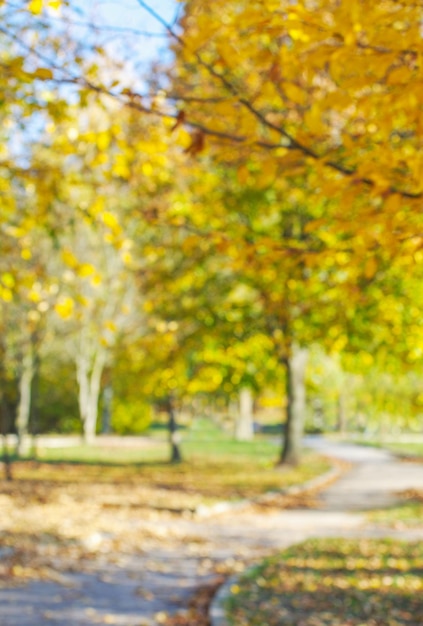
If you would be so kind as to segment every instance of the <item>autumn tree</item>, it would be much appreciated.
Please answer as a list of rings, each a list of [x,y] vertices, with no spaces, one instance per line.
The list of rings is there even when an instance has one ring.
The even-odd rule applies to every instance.
[[[126,133],[127,118],[124,110],[118,120],[113,117],[120,109],[115,102],[96,102],[93,98],[82,112],[78,107],[70,107],[68,118],[61,123],[52,123],[46,130],[44,150],[34,154],[35,162],[47,168],[54,158],[56,167],[48,184],[42,180],[36,185],[39,195],[56,192],[51,204],[63,221],[58,222],[53,235],[57,248],[56,259],[52,261],[53,270],[61,277],[61,288],[54,308],[63,321],[64,344],[75,363],[80,413],[85,440],[90,441],[95,437],[102,377],[121,335],[133,330],[135,336],[143,324],[139,293],[136,287],[134,272],[131,268],[134,225],[143,202],[142,195],[149,186],[145,184],[146,176],[139,170],[137,183],[131,183],[137,164],[138,154],[130,148],[130,140]]]
[[[413,267],[419,245],[421,189],[418,172],[420,168],[421,112],[417,104],[422,71],[418,60],[421,50],[420,5],[386,1],[370,7],[359,0],[353,3],[323,2],[319,4],[259,1],[242,5],[238,1],[209,5],[193,0],[184,4],[185,11],[179,29],[167,28],[173,40],[176,57],[170,89],[163,84],[170,104],[177,106],[177,123],[191,130],[191,141],[185,150],[194,156],[206,149],[219,161],[237,167],[241,179],[245,177],[246,162],[269,178],[295,175],[316,203],[331,201],[330,210],[307,225],[307,233],[315,231],[325,244],[327,255],[320,256],[315,267],[322,277],[334,263],[328,260],[330,253],[338,266],[338,279],[344,271],[351,275],[343,297],[354,294],[353,303],[360,304],[360,293],[378,272],[378,248],[383,241],[387,257],[401,255]],[[340,294],[326,288],[323,297],[339,307]],[[332,319],[330,333],[342,337],[338,323]],[[146,2],[139,2],[145,9],[156,13]],[[296,271],[304,264],[304,258],[299,258]],[[307,283],[297,273],[299,285]]]

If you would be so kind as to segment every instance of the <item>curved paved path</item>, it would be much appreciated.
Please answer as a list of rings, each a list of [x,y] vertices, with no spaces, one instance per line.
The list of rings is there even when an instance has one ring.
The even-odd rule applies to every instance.
[[[5,626],[92,626],[96,624],[112,624],[124,626],[145,626],[159,623],[163,612],[181,611],[196,588],[216,578],[216,569],[225,565],[248,564],[274,549],[279,549],[313,536],[394,536],[423,539],[423,528],[405,533],[367,525],[361,511],[388,506],[395,502],[395,492],[409,488],[423,488],[423,465],[400,462],[387,452],[358,446],[331,443],[319,438],[309,438],[305,443],[325,454],[351,461],[353,465],[350,471],[324,491],[319,508],[312,510],[298,510],[259,512],[252,509],[234,510],[223,515],[202,519],[171,519],[158,521],[164,540],[150,540],[141,554],[118,554],[113,564],[107,557],[107,537],[105,543],[104,557],[83,564],[83,573],[65,573],[58,582],[36,582],[20,588],[0,588],[0,625]],[[134,516],[129,524],[142,523]],[[219,615],[214,622],[219,623]]]
[[[395,493],[410,488],[418,488],[423,489],[423,464],[400,461],[391,453],[385,450],[351,444],[331,442],[320,437],[310,437],[305,439],[305,443],[310,447],[324,454],[348,461],[353,464],[352,470],[328,489],[322,495],[322,507],[328,511],[363,511],[373,509],[385,508],[394,505],[398,498]]]

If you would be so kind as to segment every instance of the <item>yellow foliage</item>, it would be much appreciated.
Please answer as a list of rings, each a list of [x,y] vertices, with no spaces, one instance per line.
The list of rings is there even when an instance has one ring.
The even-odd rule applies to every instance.
[[[95,273],[91,279],[91,283],[93,287],[99,287],[102,283],[102,279],[100,274],[96,273]]]
[[[61,255],[62,260],[65,264],[66,265],[71,268],[74,269],[78,266],[79,262],[75,255],[73,253],[70,249],[67,248],[62,250]]]
[[[376,260],[373,256],[366,261],[364,271],[366,278],[373,278],[378,268]]]
[[[299,87],[293,83],[285,83],[283,87],[285,93],[289,99],[298,104],[304,104],[307,100],[307,95],[304,90]]]
[[[143,309],[146,313],[150,313],[153,312],[154,308],[154,304],[152,301],[148,300],[146,300],[143,304]]]
[[[94,215],[96,215],[100,214],[104,211],[105,203],[105,198],[101,196],[97,196],[90,207],[90,213]]]
[[[404,201],[401,195],[397,193],[389,194],[388,198],[384,202],[384,208],[387,213],[397,213],[400,209],[404,202]]]
[[[387,85],[401,85],[408,84],[410,80],[412,73],[408,67],[399,67],[392,70],[389,74],[387,80]]]
[[[313,134],[319,135],[325,131],[325,127],[322,118],[323,113],[321,109],[316,106],[314,106],[305,113],[304,118],[305,123],[309,131]]]
[[[66,319],[70,318],[74,311],[74,303],[73,299],[68,296],[66,297],[62,297],[56,304],[54,308],[56,312],[61,318]]]
[[[126,266],[131,266],[134,260],[134,258],[130,251],[128,250],[123,250],[121,253],[121,258],[123,262]]]
[[[142,172],[145,176],[150,177],[154,174],[154,169],[153,165],[149,162],[144,162],[146,163],[143,163],[141,168],[142,170]]]
[[[238,168],[237,173],[237,177],[240,184],[243,185],[249,182],[251,178],[250,172],[247,166],[243,165]]]
[[[53,73],[51,69],[49,68],[40,68],[42,67],[38,68],[34,71],[33,76],[39,79],[44,80],[49,80],[53,78]]]
[[[345,335],[341,335],[336,338],[331,347],[334,352],[340,352],[345,348],[348,343],[348,337]]]
[[[339,181],[324,182],[319,192],[329,198],[345,191],[349,194],[348,205],[353,205],[349,187],[351,179],[364,185],[356,195],[373,187],[378,195],[395,189],[398,193],[421,192],[423,167],[418,162],[423,128],[423,117],[419,106],[423,76],[418,60],[421,48],[421,8],[418,3],[368,2],[356,0],[347,3],[323,0],[310,4],[307,0],[272,2],[268,0],[240,3],[235,0],[217,0],[210,6],[199,0],[191,0],[186,7],[186,16],[182,21],[184,47],[175,46],[179,90],[185,83],[195,86],[189,94],[192,104],[184,100],[184,122],[192,119],[213,131],[208,141],[213,144],[213,132],[224,133],[228,140],[223,142],[218,134],[212,151],[223,160],[237,162],[237,174],[241,185],[249,182],[249,173],[242,161],[255,150],[265,152],[270,143],[269,162],[276,157],[277,143],[295,155],[288,167],[299,174],[306,168],[336,170],[341,174]],[[200,108],[196,96],[203,101]],[[229,152],[231,137],[234,141]]]
[[[5,302],[11,302],[13,299],[13,294],[12,290],[7,287],[0,285],[0,300],[1,300]]]
[[[25,260],[30,260],[32,257],[32,253],[30,249],[28,248],[23,248],[21,251],[21,258]]]
[[[42,12],[43,6],[43,0],[30,0],[29,4],[28,2],[28,7],[29,11],[36,15],[40,14]]]
[[[104,322],[104,328],[109,331],[114,333],[117,331],[117,327],[113,320],[109,320]]]
[[[83,263],[78,266],[76,272],[80,277],[87,277],[91,276],[95,273],[95,269],[94,266],[88,263]]]
[[[110,145],[111,139],[110,133],[105,131],[98,133],[96,137],[96,144],[99,150],[103,151],[107,150]]]
[[[279,164],[277,160],[273,159],[267,159],[263,164],[259,173],[255,177],[255,181],[256,185],[260,188],[265,188],[274,184],[279,170]]]
[[[117,177],[127,179],[131,176],[131,171],[129,167],[128,162],[125,156],[121,154],[117,154],[112,169],[112,174]]]
[[[108,211],[104,211],[102,214],[102,220],[105,225],[113,231],[116,232],[120,232],[121,228],[118,220],[116,216],[112,213]]]
[[[39,303],[42,299],[41,295],[38,289],[33,288],[29,291],[28,295],[28,299],[32,302],[37,303]]]

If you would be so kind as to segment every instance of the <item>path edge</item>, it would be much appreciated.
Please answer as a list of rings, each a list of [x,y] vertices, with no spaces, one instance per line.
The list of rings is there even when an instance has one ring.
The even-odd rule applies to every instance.
[[[296,495],[312,489],[321,488],[338,479],[345,472],[345,467],[340,465],[333,464],[332,468],[323,474],[301,484],[292,486],[281,490],[269,492],[253,499],[234,503],[228,502],[223,502],[208,507],[208,511],[204,511],[203,515],[210,515],[248,506],[255,503],[264,503],[278,495]],[[231,626],[226,615],[225,604],[226,600],[231,596],[231,588],[245,572],[257,565],[253,563],[241,574],[235,574],[229,577],[219,588],[211,601],[208,614],[210,626]]]
[[[332,468],[323,474],[318,476],[298,485],[294,485],[278,490],[274,490],[253,498],[234,501],[221,501],[211,505],[199,505],[195,510],[195,515],[199,517],[208,517],[217,514],[240,509],[256,504],[264,504],[270,501],[277,496],[284,495],[297,495],[315,489],[322,488],[327,485],[336,480],[344,473],[345,467],[340,464],[336,465],[331,458]]]

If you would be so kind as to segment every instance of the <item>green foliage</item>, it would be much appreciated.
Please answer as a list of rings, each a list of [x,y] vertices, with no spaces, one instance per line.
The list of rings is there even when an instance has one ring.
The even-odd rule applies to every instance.
[[[74,370],[70,364],[62,364],[55,361],[47,364],[42,368],[40,377],[35,390],[34,404],[35,408],[35,419],[32,425],[37,433],[44,433],[48,432],[68,434],[73,433],[79,433],[81,429],[80,421],[78,415],[77,391]]]
[[[111,423],[113,432],[120,435],[135,434],[141,433],[147,430],[151,424],[153,415],[153,410],[151,405],[143,399],[128,398],[124,399],[116,398],[113,402]]]
[[[240,582],[232,587],[232,594],[226,603],[231,625],[241,626],[296,626],[300,624],[304,626],[361,626],[365,624],[380,626],[417,626],[419,616],[423,615],[423,581],[421,577],[421,565],[423,557],[423,546],[419,543],[410,543],[387,540],[367,540],[317,539],[305,542],[267,560],[241,578]]]

